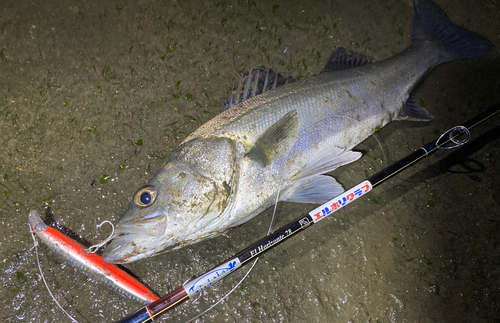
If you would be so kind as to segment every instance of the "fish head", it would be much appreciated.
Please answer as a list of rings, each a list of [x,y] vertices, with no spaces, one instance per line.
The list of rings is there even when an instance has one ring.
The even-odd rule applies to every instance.
[[[213,165],[204,159],[205,165],[177,157],[168,161],[149,183],[138,190],[125,211],[116,222],[114,237],[111,242],[106,248],[103,255],[104,261],[108,263],[128,263],[152,256],[162,251],[176,249],[185,245],[194,243],[207,237],[198,237],[197,232],[221,216],[226,208],[231,189],[228,183],[231,176],[228,164],[220,165],[221,160],[217,160]]]

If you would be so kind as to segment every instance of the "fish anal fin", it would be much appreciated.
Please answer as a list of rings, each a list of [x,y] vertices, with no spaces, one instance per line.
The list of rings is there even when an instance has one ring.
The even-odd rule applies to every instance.
[[[297,110],[292,110],[285,114],[284,116],[271,126],[260,136],[247,154],[247,157],[256,160],[263,168],[269,165],[274,161],[285,155],[296,141],[299,128],[299,120]]]
[[[408,98],[399,114],[395,120],[423,121],[430,121],[434,119],[434,117],[428,113],[426,109],[422,105],[416,98],[414,95],[410,94],[410,97]]]

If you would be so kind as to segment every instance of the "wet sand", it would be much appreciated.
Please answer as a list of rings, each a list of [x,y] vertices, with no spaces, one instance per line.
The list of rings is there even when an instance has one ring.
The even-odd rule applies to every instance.
[[[409,45],[413,10],[411,1],[237,1],[221,2],[183,1],[57,1],[35,2],[6,0],[0,7],[0,161],[1,165],[0,228],[0,322],[70,322],[51,300],[39,275],[27,222],[29,210],[35,209],[44,214],[48,206],[54,215],[45,221],[65,227],[93,244],[110,234],[106,226],[99,232],[95,226],[105,220],[117,220],[136,190],[155,174],[171,152],[187,135],[220,112],[240,74],[262,65],[288,76],[307,78],[320,71],[334,49],[341,46],[381,60],[404,50]],[[402,173],[343,210],[265,255],[239,288],[198,322],[500,322],[500,192],[499,118],[473,129],[471,142],[459,150],[441,152]],[[500,101],[500,56],[495,52],[485,57],[449,63],[436,68],[417,89],[417,95],[436,118],[431,122],[394,122],[376,133],[386,157],[373,137],[368,139],[355,149],[366,153],[357,163],[340,168],[332,174],[347,189],[450,129]],[[261,238],[266,233],[273,210],[268,210],[248,223],[215,239],[125,266],[161,295]],[[140,306],[91,281],[60,260],[46,246],[39,247],[42,266],[51,289],[64,308],[80,322],[115,322]],[[490,39],[500,49],[500,2],[485,0],[478,1],[437,1],[452,20]],[[200,313],[231,289],[248,269],[244,268],[199,297],[165,316],[169,322],[183,322]],[[316,206],[280,202],[274,229]]]

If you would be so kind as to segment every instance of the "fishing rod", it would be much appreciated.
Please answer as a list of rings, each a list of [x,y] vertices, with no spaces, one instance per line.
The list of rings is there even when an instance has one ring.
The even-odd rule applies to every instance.
[[[367,193],[391,177],[441,149],[450,149],[460,147],[469,141],[471,129],[500,113],[500,105],[497,105],[469,120],[462,125],[454,127],[444,133],[438,138],[424,145],[414,152],[410,154],[329,201],[318,207],[307,214],[301,216],[267,236],[197,277],[184,284],[165,296],[140,309],[133,314],[116,323],[143,323],[152,322],[161,315],[200,293],[215,283],[289,238],[299,233]]]

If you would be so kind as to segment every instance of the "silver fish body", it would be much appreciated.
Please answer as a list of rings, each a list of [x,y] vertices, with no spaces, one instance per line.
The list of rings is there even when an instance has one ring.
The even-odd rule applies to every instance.
[[[411,91],[420,79],[438,64],[456,59],[483,55],[490,49],[488,42],[451,23],[431,1],[419,0],[416,4],[413,44],[404,52],[379,62],[328,73],[324,73],[271,90],[244,101],[225,111],[199,128],[185,139],[162,168],[148,184],[139,190],[116,226],[117,235],[104,252],[104,260],[113,263],[125,263],[151,256],[166,249],[175,249],[221,234],[229,228],[242,224],[274,204],[278,193],[280,200],[315,203],[325,202],[344,191],[332,177],[321,175],[358,159],[362,154],[350,150],[393,119],[431,120],[425,109],[406,103]],[[450,43],[445,42],[449,35],[442,36],[431,28],[450,30],[462,40]],[[428,27],[436,21],[444,21],[442,25]]]

